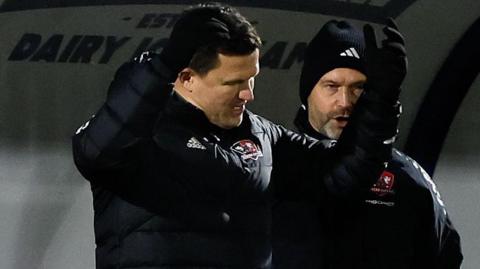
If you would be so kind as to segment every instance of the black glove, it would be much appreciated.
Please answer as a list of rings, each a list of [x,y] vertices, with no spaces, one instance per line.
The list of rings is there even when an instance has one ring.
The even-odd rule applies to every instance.
[[[221,10],[205,7],[204,8],[185,12],[174,26],[169,39],[167,43],[160,54],[160,59],[174,74],[178,74],[182,69],[188,66],[193,56],[197,49],[210,43],[216,41],[229,38],[230,32],[227,23],[229,23],[228,17],[222,14]]]
[[[370,93],[379,97],[384,101],[394,105],[397,101],[400,93],[400,88],[407,72],[407,59],[404,39],[393,19],[389,18],[386,25],[383,30],[386,37],[382,42],[382,47],[377,47],[376,35],[372,26],[367,23],[364,27],[364,32],[366,47],[366,53],[367,79],[366,88]]]

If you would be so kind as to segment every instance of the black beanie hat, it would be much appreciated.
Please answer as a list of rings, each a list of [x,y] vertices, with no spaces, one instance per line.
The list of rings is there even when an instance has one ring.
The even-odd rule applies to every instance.
[[[365,74],[365,64],[364,60],[365,50],[365,45],[363,32],[346,21],[341,21],[331,20],[325,24],[307,46],[304,58],[304,63],[301,73],[299,93],[302,104],[307,106],[307,99],[313,88],[321,77],[326,73],[336,68],[351,68],[359,71]]]

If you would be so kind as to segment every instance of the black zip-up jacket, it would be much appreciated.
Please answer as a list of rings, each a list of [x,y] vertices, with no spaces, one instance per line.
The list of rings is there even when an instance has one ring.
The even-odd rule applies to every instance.
[[[367,117],[359,122],[359,132],[352,131],[350,138],[336,147],[297,134],[247,111],[241,126],[226,131],[211,124],[202,112],[171,92],[169,70],[159,61],[147,61],[129,62],[120,68],[110,86],[106,101],[95,116],[77,131],[73,138],[74,160],[80,172],[91,184],[94,199],[96,250],[96,267],[102,268],[269,268],[271,257],[270,237],[271,205],[276,199],[320,200],[326,192],[341,196],[349,195],[372,183],[357,180],[379,176],[389,147],[382,142],[390,132],[374,132],[382,121],[389,129],[392,125],[390,118]]]
[[[463,259],[459,235],[449,219],[446,209],[434,184],[426,172],[414,160],[397,150],[392,150],[392,159],[378,180],[357,199],[347,200],[330,199],[323,208],[309,204],[311,209],[303,215],[297,212],[295,225],[291,224],[287,232],[283,225],[284,219],[277,218],[278,223],[273,223],[282,233],[273,234],[274,240],[274,252],[282,257],[278,261],[274,258],[277,268],[297,268],[309,260],[308,266],[313,264],[322,268],[349,269],[359,268],[372,269],[415,269],[419,268],[440,269],[458,269]],[[315,131],[308,122],[307,113],[304,109],[300,109],[294,122],[301,132],[308,134],[322,141],[329,141],[329,139]],[[295,210],[291,203],[284,203],[273,215],[281,215]],[[290,255],[288,245],[292,245],[299,249],[307,249],[301,256]],[[305,226],[315,237],[305,237]],[[319,214],[318,218],[310,215],[316,210]],[[302,256],[302,261],[296,258]],[[314,240],[321,240],[320,244]]]

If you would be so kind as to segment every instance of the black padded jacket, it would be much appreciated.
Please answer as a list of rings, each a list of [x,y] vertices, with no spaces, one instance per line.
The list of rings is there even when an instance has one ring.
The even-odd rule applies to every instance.
[[[412,269],[421,268],[444,269],[459,269],[463,258],[459,235],[449,218],[445,206],[435,185],[422,167],[411,158],[393,148],[392,158],[381,175],[368,189],[364,189],[362,194],[353,199],[336,200],[334,196],[327,196],[326,203],[322,204],[282,202],[274,208],[273,238],[274,246],[274,262],[277,268],[291,268],[382,269]],[[330,140],[313,129],[308,122],[306,111],[301,108],[296,118],[295,123],[299,130],[324,142]],[[295,214],[292,220],[287,219],[286,214]]]
[[[309,199],[318,201],[328,193],[341,196],[350,195],[372,184],[357,179],[377,177],[381,173],[389,146],[382,143],[384,137],[375,133],[380,119],[358,121],[366,132],[352,132],[350,137],[335,147],[292,132],[248,111],[240,127],[224,130],[210,123],[202,112],[171,91],[169,70],[160,62],[146,61],[127,62],[117,72],[110,86],[106,101],[93,118],[80,128],[73,137],[74,161],[82,175],[90,181],[94,200],[94,221],[96,244],[96,268],[271,268],[270,230],[271,226],[271,204],[278,199],[304,200]],[[390,118],[384,118],[385,126],[392,126]]]

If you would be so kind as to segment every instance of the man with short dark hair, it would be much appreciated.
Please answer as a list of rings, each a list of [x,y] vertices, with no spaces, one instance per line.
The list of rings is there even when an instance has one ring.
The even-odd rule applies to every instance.
[[[347,138],[339,141],[334,151],[329,143],[325,144],[289,131],[245,109],[245,105],[253,99],[254,80],[259,71],[259,53],[260,39],[249,22],[233,8],[217,4],[202,4],[183,13],[172,30],[168,43],[160,54],[144,54],[135,61],[122,65],[110,86],[106,102],[89,122],[77,131],[73,139],[74,160],[82,175],[91,183],[94,200],[97,268],[271,268],[270,230],[271,226],[271,204],[278,199],[321,199],[326,192],[345,197],[372,183],[358,180],[379,176],[392,145],[383,142],[395,134],[397,117],[388,107],[381,111],[373,111],[361,106]],[[371,99],[367,97],[365,102],[383,107],[381,99]]]
[[[435,186],[425,171],[412,159],[394,148],[391,154],[391,159],[380,177],[356,198],[332,201],[322,208],[316,207],[320,215],[320,219],[314,219],[318,225],[316,232],[323,244],[316,250],[323,254],[309,257],[323,264],[322,268],[358,268],[379,269],[412,268],[459,268],[462,260],[459,236],[449,220],[445,207]],[[385,47],[383,51],[377,48],[374,31],[367,26],[363,33],[348,22],[332,20],[326,23],[308,45],[301,75],[299,92],[302,103],[295,120],[295,124],[300,131],[322,141],[340,140],[354,115],[361,96],[376,87],[392,87],[388,85],[400,85],[403,78],[388,70],[389,76],[378,76],[381,72],[372,73],[377,65],[394,66],[379,62],[395,60],[388,57],[392,51],[404,51],[404,41],[394,22],[390,20],[384,29],[384,33],[395,41]],[[287,232],[283,231],[283,238],[276,239],[286,245],[296,236],[284,237]],[[288,247],[277,252],[284,260],[288,259]],[[304,219],[311,220],[312,216],[303,216]],[[304,245],[311,241],[304,239]]]

